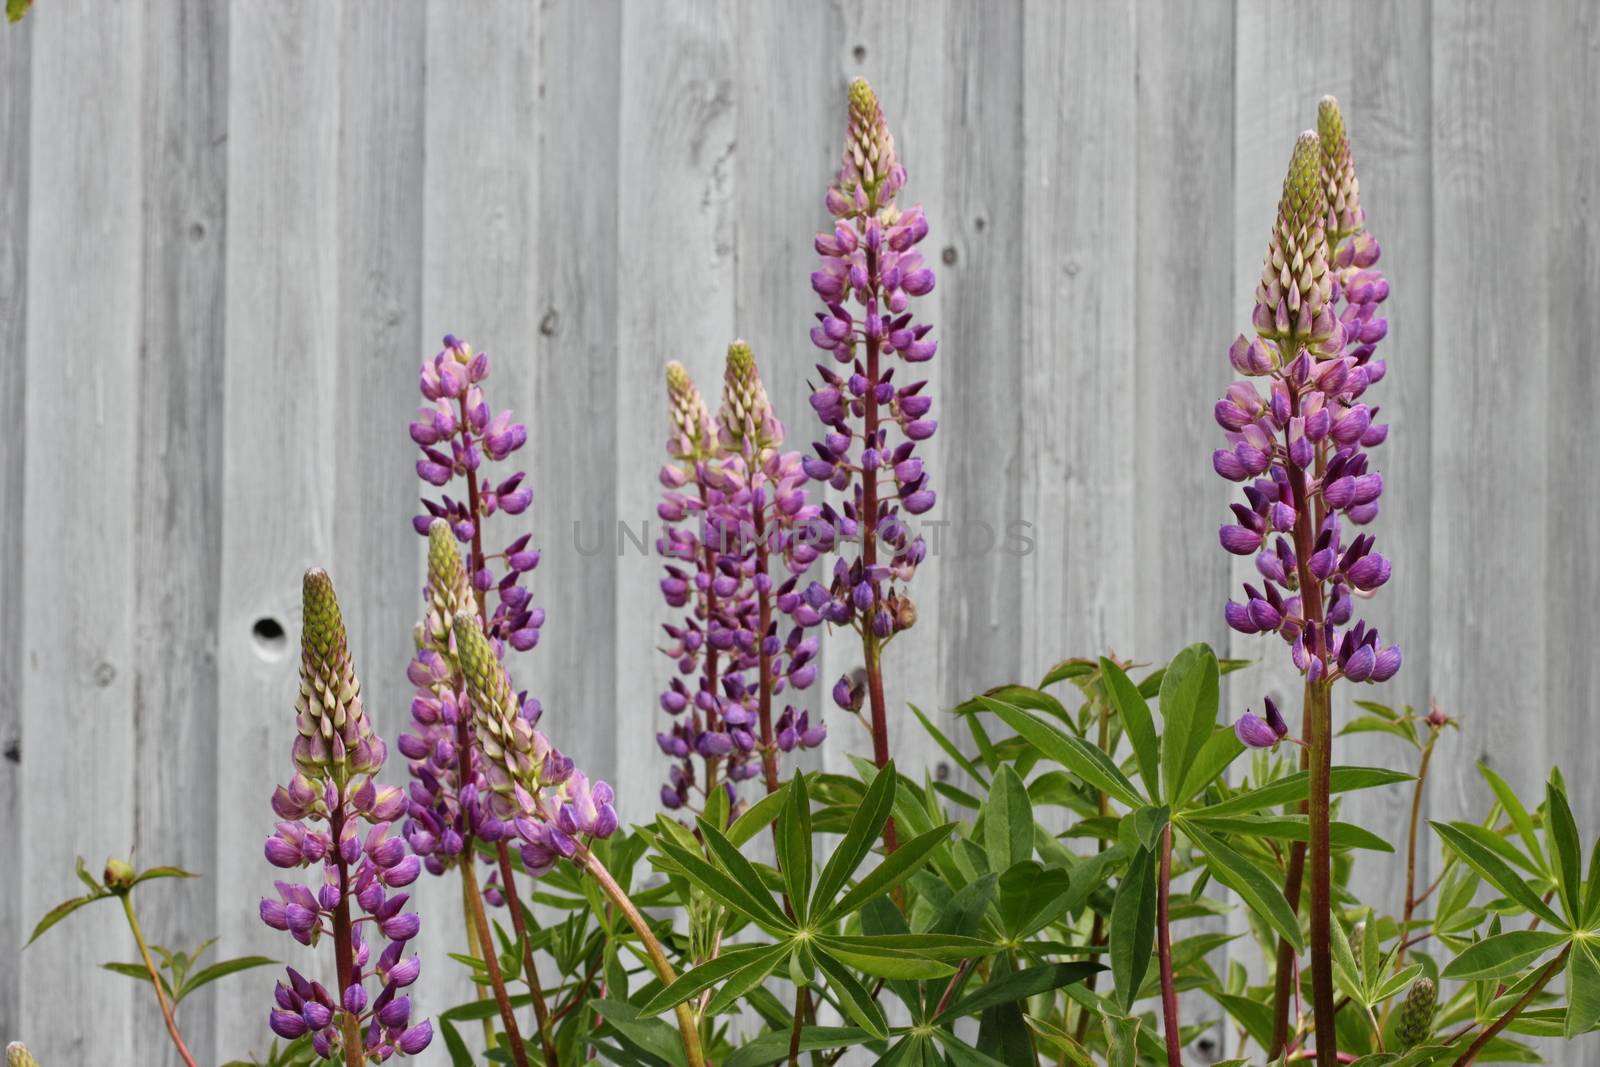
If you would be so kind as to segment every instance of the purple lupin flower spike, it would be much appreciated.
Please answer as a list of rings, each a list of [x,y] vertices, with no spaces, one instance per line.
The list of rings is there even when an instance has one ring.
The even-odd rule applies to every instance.
[[[915,621],[915,610],[903,589],[926,554],[923,539],[913,535],[903,515],[921,515],[932,507],[936,497],[914,447],[936,431],[924,382],[894,383],[895,361],[904,362],[907,375],[936,354],[929,324],[915,324],[908,305],[934,287],[934,274],[914,247],[926,236],[929,227],[920,206],[902,211],[894,200],[907,180],[877,98],[864,79],[850,84],[848,133],[837,181],[827,194],[827,207],[836,220],[832,231],[816,235],[815,246],[823,261],[810,282],[825,306],[810,336],[816,346],[831,353],[839,369],[821,365],[810,403],[829,431],[803,463],[809,476],[850,494],[840,514],[823,505],[821,549],[842,541],[859,541],[859,557],[838,560],[827,600],[814,606],[830,623],[853,626],[862,636],[877,766],[885,766],[889,757],[880,657],[882,644]],[[892,850],[895,830],[890,822],[885,841]],[[881,547],[890,550],[887,563],[880,556]]]
[[[1372,268],[1379,250],[1366,233],[1354,169],[1338,105],[1329,97],[1320,108],[1321,135],[1307,130],[1296,143],[1256,294],[1253,338],[1237,337],[1229,361],[1242,376],[1213,408],[1228,445],[1213,453],[1213,467],[1225,479],[1243,484],[1244,502],[1231,505],[1235,519],[1218,533],[1226,552],[1253,556],[1261,583],[1244,583],[1244,599],[1225,604],[1227,625],[1243,633],[1276,632],[1290,647],[1292,661],[1305,677],[1305,744],[1307,748],[1309,847],[1293,845],[1285,885],[1296,889],[1309,871],[1311,971],[1317,1051],[1327,1063],[1336,1052],[1329,922],[1331,895],[1329,808],[1332,736],[1331,688],[1334,681],[1377,682],[1393,677],[1402,662],[1399,646],[1383,646],[1376,630],[1353,618],[1355,598],[1368,596],[1390,578],[1390,562],[1375,552],[1372,534],[1356,533],[1347,543],[1343,524],[1361,527],[1375,519],[1384,482],[1365,454],[1386,437],[1364,395],[1383,375],[1383,364],[1370,358],[1387,325],[1373,314],[1388,285]],[[1279,1055],[1288,1040],[1289,1008],[1296,966],[1294,946],[1285,941],[1279,944],[1270,1057]],[[1276,724],[1247,713],[1236,723],[1236,735],[1247,746],[1269,747],[1281,737]],[[1267,378],[1265,394],[1250,379]]]
[[[331,991],[292,968],[278,985],[268,1023],[276,1034],[290,1040],[310,1033],[317,1055],[356,1064],[422,1051],[432,1039],[430,1022],[411,1023],[410,1001],[402,992],[417,979],[418,958],[402,959],[406,943],[417,935],[419,918],[404,910],[409,894],[392,892],[416,880],[422,864],[403,838],[388,836],[394,821],[405,812],[406,797],[396,786],[379,786],[374,778],[385,760],[385,746],[367,722],[333,585],[324,571],[311,569],[304,578],[301,679],[294,758],[296,773],[271,799],[279,823],[263,849],[270,864],[281,869],[321,867],[311,884],[279,880],[276,897],[261,900],[261,919],[310,947],[326,936],[333,938],[338,989]],[[368,938],[388,944],[373,962]],[[365,916],[352,922],[352,904]],[[369,982],[379,990],[369,1001]]]
[[[516,471],[504,477],[489,478],[490,464],[506,461],[527,442],[527,430],[508,409],[492,415],[480,385],[490,373],[488,356],[452,335],[445,336],[442,350],[422,365],[418,385],[426,402],[410,425],[410,436],[423,452],[415,467],[421,480],[445,490],[459,477],[465,485],[464,500],[442,492],[438,498],[421,498],[426,513],[415,517],[412,525],[421,536],[429,536],[434,519],[444,519],[458,541],[468,547],[467,574],[485,615],[490,639],[524,652],[536,646],[544,619],[544,610],[532,606],[530,592],[522,583],[523,576],[537,566],[541,554],[529,547],[530,535],[522,532],[491,558],[483,548],[485,521],[498,511],[520,516],[532,503],[532,490],[524,484],[525,471]],[[492,613],[485,610],[483,599],[493,590],[497,599]]]

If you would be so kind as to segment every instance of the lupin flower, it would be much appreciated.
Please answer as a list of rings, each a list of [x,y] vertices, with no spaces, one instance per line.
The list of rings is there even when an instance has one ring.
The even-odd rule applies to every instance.
[[[1271,698],[1264,698],[1265,719],[1248,711],[1235,722],[1235,734],[1246,747],[1268,749],[1273,748],[1288,735],[1288,726],[1276,704]]]
[[[269,863],[281,869],[321,867],[311,885],[279,880],[276,898],[263,898],[259,910],[264,923],[314,947],[326,936],[334,941],[338,995],[289,967],[286,984],[279,982],[268,1022],[275,1034],[290,1040],[309,1034],[319,1057],[381,1063],[395,1054],[419,1053],[432,1039],[430,1022],[411,1023],[409,999],[401,992],[417,979],[418,958],[402,959],[406,943],[417,935],[419,918],[404,911],[409,894],[394,892],[417,879],[422,863],[401,838],[388,836],[394,821],[405,812],[406,796],[396,787],[378,785],[375,778],[387,755],[382,740],[372,733],[364,712],[338,602],[326,572],[313,569],[304,578],[301,679],[294,758],[296,774],[275,792],[271,805],[280,820],[263,848]],[[371,960],[370,938],[389,942],[375,963]],[[369,1003],[368,982],[380,990]],[[363,916],[352,922],[352,903]]]
[[[504,462],[526,442],[527,432],[508,409],[492,414],[480,386],[490,373],[488,355],[447,334],[443,350],[422,365],[418,386],[427,404],[418,410],[409,432],[423,454],[415,466],[420,479],[443,490],[459,477],[466,483],[464,499],[443,492],[438,499],[422,498],[425,514],[414,517],[413,526],[420,535],[429,537],[434,519],[444,519],[459,542],[468,548],[467,573],[474,590],[482,597],[493,591],[497,601],[487,620],[490,639],[524,652],[536,646],[544,619],[544,610],[532,606],[529,590],[521,584],[523,576],[537,566],[541,554],[529,546],[530,534],[519,534],[499,552],[487,555],[483,547],[484,522],[498,511],[520,516],[532,503],[532,490],[524,485],[525,472],[517,471],[497,480],[489,478],[486,462]]]
[[[837,561],[831,585],[809,605],[831,623],[852,625],[862,633],[869,672],[876,671],[877,645],[915,622],[915,609],[903,590],[927,552],[922,537],[914,536],[904,516],[925,514],[937,499],[914,447],[936,431],[924,380],[895,384],[893,360],[905,363],[907,374],[934,355],[938,344],[928,337],[931,325],[914,323],[908,304],[934,288],[934,274],[914,247],[928,234],[928,224],[920,206],[902,211],[894,200],[907,179],[876,96],[865,80],[850,85],[848,135],[837,180],[826,199],[835,221],[832,231],[819,234],[814,243],[822,261],[810,282],[825,306],[811,335],[814,345],[832,354],[838,369],[819,364],[820,382],[812,388],[811,405],[829,431],[803,462],[808,475],[849,494],[840,512],[825,504],[821,510],[826,542],[860,541],[860,556]],[[879,686],[874,689],[874,738],[883,731]],[[899,440],[890,440],[890,424],[897,428]]]
[[[681,676],[697,675],[693,693],[680,676],[661,695],[662,708],[679,720],[656,740],[664,753],[676,761],[660,796],[665,807],[677,809],[719,787],[728,792],[732,814],[741,810],[734,784],[754,776],[777,755],[802,743],[796,738],[785,748],[774,733],[770,709],[771,697],[789,685],[804,690],[815,680],[817,641],[802,632],[821,618],[798,592],[798,578],[818,556],[810,525],[821,512],[807,501],[799,453],[780,453],[785,432],[768,399],[749,346],[738,340],[729,347],[722,409],[715,423],[681,364],[668,366],[669,407],[672,421],[669,450],[673,460],[661,472],[666,491],[657,513],[669,524],[657,548],[669,560],[662,590],[670,606],[692,609],[681,625],[668,623],[666,653],[677,662]],[[820,743],[827,730],[821,724],[806,731],[804,747]],[[774,610],[794,622],[786,638],[779,638]],[[704,781],[696,781],[694,757],[704,762]],[[782,560],[786,572],[773,576],[772,560]]]
[[[593,783],[530,722],[513,690],[507,673],[474,616],[464,613],[455,616],[453,631],[483,759],[490,811],[520,838],[522,859],[532,875],[546,873],[560,858],[573,858],[585,846],[583,838],[608,838],[618,827],[612,788],[604,782]]]
[[[1213,411],[1229,446],[1213,453],[1213,468],[1227,480],[1243,483],[1244,502],[1232,504],[1235,522],[1220,528],[1220,542],[1229,553],[1254,556],[1261,583],[1245,583],[1243,601],[1229,601],[1223,614],[1230,627],[1242,633],[1276,632],[1291,646],[1294,663],[1312,680],[1386,681],[1400,668],[1400,648],[1381,645],[1377,631],[1359,622],[1349,628],[1356,598],[1369,595],[1389,579],[1391,567],[1365,532],[1345,540],[1345,523],[1362,526],[1376,517],[1384,479],[1370,468],[1365,450],[1382,442],[1385,432],[1362,397],[1382,373],[1382,364],[1369,359],[1383,322],[1371,318],[1371,308],[1387,295],[1387,285],[1352,264],[1375,260],[1376,243],[1364,244],[1364,221],[1342,121],[1331,98],[1323,102],[1321,122],[1333,145],[1308,130],[1297,141],[1256,295],[1255,339],[1237,338],[1230,353],[1231,363],[1247,379],[1234,382]],[[1329,228],[1336,237],[1350,268],[1329,267]],[[1253,745],[1246,732],[1264,741],[1266,733],[1240,725],[1240,739]],[[1268,378],[1265,395],[1249,378]],[[1345,314],[1334,312],[1343,299]]]

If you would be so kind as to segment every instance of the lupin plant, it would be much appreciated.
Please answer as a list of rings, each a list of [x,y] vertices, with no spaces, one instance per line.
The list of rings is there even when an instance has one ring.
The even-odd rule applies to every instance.
[[[1219,475],[1244,484],[1246,503],[1233,505],[1236,522],[1220,529],[1221,544],[1231,554],[1254,555],[1262,586],[1245,583],[1245,602],[1228,601],[1224,615],[1230,627],[1243,633],[1274,632],[1291,646],[1293,662],[1304,676],[1305,762],[1309,771],[1311,972],[1320,1064],[1335,1063],[1334,1000],[1329,918],[1332,901],[1329,802],[1332,743],[1331,688],[1339,678],[1355,683],[1388,681],[1400,668],[1400,647],[1382,645],[1377,629],[1353,618],[1356,597],[1369,595],[1390,578],[1390,566],[1368,532],[1345,538],[1344,524],[1361,527],[1377,516],[1383,476],[1370,470],[1365,450],[1383,442],[1386,432],[1362,397],[1383,374],[1384,364],[1370,358],[1387,325],[1371,313],[1387,294],[1387,285],[1368,271],[1378,246],[1366,235],[1348,143],[1336,102],[1323,100],[1321,126],[1334,142],[1326,145],[1316,131],[1305,131],[1296,142],[1256,295],[1253,340],[1240,335],[1229,355],[1241,375],[1268,380],[1265,396],[1251,380],[1236,381],[1214,410],[1229,445],[1212,456]],[[1296,961],[1287,938],[1280,947],[1273,1055],[1288,1041],[1288,1012]],[[1290,904],[1299,906],[1306,850],[1293,847],[1285,889]],[[1242,721],[1238,735],[1249,744],[1271,746],[1284,736],[1280,721],[1265,733]],[[1333,267],[1335,246],[1348,267]]]
[[[304,576],[302,650],[292,779],[274,793],[271,807],[280,820],[263,848],[270,864],[281,869],[317,869],[312,884],[278,881],[276,898],[262,898],[260,914],[266,924],[313,948],[325,938],[332,939],[336,982],[332,990],[291,967],[277,987],[269,1024],[276,1034],[290,1040],[310,1034],[317,1055],[353,1066],[422,1052],[434,1035],[429,1021],[412,1022],[408,989],[419,977],[420,959],[404,956],[405,946],[419,932],[420,917],[404,910],[410,895],[396,891],[414,882],[422,862],[391,829],[406,807],[405,795],[395,786],[381,786],[375,781],[388,749],[367,718],[335,590],[326,572],[313,568]],[[388,942],[374,958],[373,945]]]
[[[778,753],[817,746],[826,736],[825,724],[811,722],[810,711],[789,705],[775,718],[773,700],[787,689],[804,690],[815,681],[817,639],[804,633],[822,620],[812,602],[826,600],[826,590],[799,590],[799,579],[818,556],[812,525],[821,510],[808,502],[800,454],[779,452],[785,432],[768,399],[749,345],[737,340],[728,349],[722,408],[714,421],[682,364],[668,364],[667,379],[671,430],[661,479],[665,492],[657,513],[668,525],[656,548],[668,561],[660,588],[672,608],[693,607],[680,624],[667,624],[665,653],[675,660],[681,676],[696,676],[693,693],[680,676],[661,695],[661,707],[677,719],[669,731],[657,734],[658,746],[675,761],[660,797],[667,808],[685,807],[694,791],[707,800],[718,787],[727,793],[732,817],[743,811],[735,784],[760,774],[769,794],[778,788]],[[703,780],[697,780],[693,757],[702,760]],[[783,617],[792,623],[786,635],[778,630]]]
[[[829,622],[852,626],[860,633],[876,765],[885,766],[890,756],[881,656],[885,643],[915,622],[916,610],[905,588],[926,553],[924,540],[912,532],[906,517],[924,514],[935,504],[935,492],[914,447],[937,429],[923,381],[895,384],[896,363],[904,364],[907,376],[936,353],[930,325],[914,323],[909,300],[932,291],[935,276],[915,247],[929,232],[921,206],[902,210],[895,201],[907,179],[877,96],[866,81],[858,78],[849,87],[848,125],[841,167],[825,201],[836,224],[814,240],[822,262],[810,281],[825,307],[810,335],[814,345],[830,353],[840,369],[820,364],[810,404],[829,432],[804,462],[811,478],[849,494],[840,512],[825,504],[822,511],[831,544],[859,543],[859,556],[837,560],[828,602],[815,605]],[[849,681],[834,688],[852,712],[860,707]],[[885,840],[894,848],[896,823],[890,819]]]

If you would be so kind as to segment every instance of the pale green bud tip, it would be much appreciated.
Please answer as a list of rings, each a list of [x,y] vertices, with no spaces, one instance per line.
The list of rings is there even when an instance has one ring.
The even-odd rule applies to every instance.
[[[1307,130],[1298,137],[1283,188],[1283,197],[1279,208],[1280,221],[1288,225],[1291,231],[1299,231],[1324,215],[1326,203],[1321,176],[1321,142],[1316,132]]]
[[[693,383],[683,363],[673,360],[666,365],[666,381],[670,392],[675,395],[680,395],[686,393],[693,388]]]
[[[103,873],[103,881],[107,888],[116,891],[123,890],[131,886],[136,876],[136,872],[133,866],[124,860],[113,858],[107,861]]]
[[[748,381],[755,373],[755,366],[752,349],[743,339],[732,341],[727,351],[727,373],[731,381],[736,376],[742,381]]]
[[[21,1042],[13,1042],[6,1047],[6,1067],[39,1067],[38,1062]]]
[[[345,643],[346,635],[341,613],[332,582],[327,572],[319,568],[312,568],[305,573],[303,584],[303,651],[325,658],[334,648]]]
[[[429,526],[428,561],[429,578],[441,589],[453,589],[462,570],[461,559],[457,549],[454,535],[448,522],[441,518],[436,518]]]
[[[476,703],[483,695],[491,692],[498,665],[493,648],[485,637],[474,615],[463,612],[455,615],[453,629],[463,674]]]
[[[876,117],[879,105],[875,92],[865,78],[856,78],[851,83],[848,91],[849,105],[852,111],[864,119],[870,120]]]
[[[1320,98],[1318,112],[1318,133],[1325,149],[1332,154],[1346,141],[1347,136],[1341,111],[1337,99],[1330,95]]]

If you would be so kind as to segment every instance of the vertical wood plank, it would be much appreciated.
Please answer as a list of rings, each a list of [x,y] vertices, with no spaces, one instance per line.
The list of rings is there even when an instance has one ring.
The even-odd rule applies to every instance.
[[[533,675],[548,715],[548,732],[592,775],[616,783],[623,773],[613,735],[627,732],[653,739],[655,705],[617,701],[617,679],[622,673],[650,675],[654,640],[623,653],[615,645],[619,597],[616,553],[579,548],[614,541],[618,498],[604,487],[605,472],[618,469],[619,428],[616,406],[624,358],[643,386],[659,387],[658,353],[626,353],[618,346],[618,288],[638,283],[630,262],[636,242],[621,245],[617,205],[626,199],[653,203],[646,178],[623,179],[619,161],[621,72],[593,57],[618,55],[622,48],[622,4],[617,0],[561,3],[545,8],[539,36],[538,197],[535,207],[536,289],[530,307],[537,328],[521,335],[533,353],[533,383],[539,417],[530,428],[534,534],[546,553],[533,585],[550,621],[533,656]],[[643,437],[658,449],[664,437],[664,401],[659,392]],[[619,811],[626,823],[650,822],[655,812],[654,786],[647,788],[648,805]],[[653,581],[627,594],[656,597]]]
[[[1462,718],[1465,731],[1458,756],[1438,769],[1430,795],[1436,818],[1482,817],[1486,797],[1474,763],[1481,757],[1526,796],[1535,797],[1556,751],[1543,709],[1551,707],[1552,680],[1537,667],[1547,654],[1549,613],[1518,610],[1532,589],[1547,597],[1570,579],[1551,570],[1552,508],[1484,505],[1486,486],[1513,487],[1518,499],[1544,500],[1552,487],[1546,453],[1551,434],[1527,429],[1548,426],[1554,354],[1551,322],[1569,310],[1552,302],[1548,244],[1552,211],[1546,183],[1527,181],[1526,160],[1548,158],[1552,147],[1548,123],[1530,120],[1530,106],[1548,90],[1546,67],[1517,59],[1536,54],[1561,22],[1528,17],[1527,9],[1508,3],[1439,4],[1433,11],[1434,304],[1436,349],[1449,355],[1449,371],[1433,375],[1433,545],[1431,668],[1440,704]],[[1515,369],[1507,370],[1507,353],[1515,353]],[[1514,317],[1498,313],[1503,307],[1517,307]]]
[[[1133,383],[1141,417],[1133,433],[1134,477],[1138,488],[1132,537],[1135,556],[1133,646],[1124,653],[1160,665],[1187,644],[1201,640],[1225,649],[1228,635],[1221,614],[1231,566],[1211,532],[1224,514],[1229,488],[1211,471],[1206,451],[1216,432],[1210,409],[1229,379],[1224,347],[1233,335],[1235,297],[1229,272],[1207,267],[1230,258],[1233,241],[1234,13],[1229,4],[1171,6],[1141,1],[1137,8],[1137,218],[1135,281],[1139,312],[1136,324]],[[1180,1002],[1184,1018],[1205,1018],[1210,1012],[1196,998],[1184,996]],[[1186,923],[1185,936],[1220,929],[1222,921],[1210,920]],[[1191,1055],[1206,1056],[1203,1034]]]
[[[1027,4],[1025,31],[1023,273],[1025,284],[1019,359],[1024,451],[1020,517],[1031,523],[1035,550],[1021,560],[1023,681],[1032,682],[1062,657],[1133,651],[1134,547],[1128,534],[1135,517],[1134,450],[1126,445],[1129,428],[1135,423],[1135,248],[1138,159],[1125,140],[1136,122],[1134,9],[1129,5],[1060,5],[1046,1]]]
[[[622,24],[619,174],[648,186],[649,195],[619,195],[616,278],[618,328],[615,391],[615,497],[618,526],[603,542],[616,561],[615,646],[617,650],[615,769],[619,812],[629,821],[647,821],[657,808],[664,766],[654,739],[661,663],[654,650],[667,612],[658,591],[660,564],[653,546],[658,530],[655,511],[667,416],[662,369],[670,359],[682,360],[713,407],[719,394],[723,356],[732,334],[735,291],[734,189],[736,140],[732,4],[726,3],[676,3],[624,6]]]
[[[27,933],[21,891],[27,866],[23,850],[25,831],[21,802],[22,708],[21,696],[23,607],[21,582],[25,564],[23,512],[25,467],[29,453],[24,435],[14,435],[0,451],[0,677],[8,681],[0,689],[0,854],[13,858],[0,878],[0,959],[15,959]],[[0,142],[9,147],[0,157],[0,346],[9,387],[0,391],[0,426],[24,426],[27,375],[26,344],[26,281],[31,83],[31,23],[25,23],[0,36]],[[20,968],[0,967],[0,1034],[17,1034],[31,1039],[32,1031],[24,1029],[20,1006]]]
[[[1016,269],[1024,233],[1022,156],[1023,80],[1023,11],[1021,3],[952,6],[947,17],[945,55],[962,73],[945,84],[946,165],[945,238],[957,251],[954,263],[944,265],[943,386],[941,433],[946,435],[941,517],[951,522],[949,542],[940,570],[940,629],[947,707],[1003,679],[1022,678],[1021,557],[1005,540],[1007,524],[1021,519],[1021,480],[1024,452],[1018,409],[1021,392],[1022,291]]]
[[[150,939],[189,951],[215,931],[217,803],[195,803],[195,797],[218,797],[216,632],[222,525],[222,433],[225,159],[227,107],[227,7],[205,0],[151,6],[145,31],[143,335],[140,344],[135,545],[135,649],[134,708],[138,775],[132,800],[140,865],[174,864],[201,874],[200,880],[157,883],[140,894],[141,923]],[[212,1034],[214,987],[185,1000],[180,1018],[187,1046],[199,1062],[220,1062]],[[146,1000],[138,1005],[131,1057],[139,1063],[179,1063],[159,1016]]]
[[[463,9],[451,3],[433,3],[427,7],[427,73],[421,331],[409,359],[414,365],[438,351],[444,333],[454,333],[491,355],[491,374],[485,396],[496,409],[513,408],[535,436],[549,405],[539,405],[534,391],[537,266],[547,250],[536,225],[539,152],[536,99],[540,78],[537,10],[524,3],[499,3]],[[414,886],[418,910],[425,918],[416,947],[425,960],[434,961],[420,1008],[430,1014],[474,998],[470,972],[446,958],[445,952],[467,952],[459,875],[454,869],[441,879],[426,875]],[[508,665],[517,684],[547,700],[545,680],[565,674],[550,663],[550,639],[560,632],[560,620],[552,610],[553,623],[538,649],[524,656],[508,649]],[[491,518],[485,525],[486,551],[493,552],[529,527],[529,514]],[[408,531],[415,550],[405,588],[420,591],[425,569],[425,542]],[[559,564],[551,561],[534,574],[539,604],[546,605],[547,580]],[[535,478],[535,509],[548,508],[547,486]],[[408,470],[412,511],[423,487]],[[412,390],[411,404],[422,403],[409,373],[395,375]],[[537,450],[530,446],[515,457],[523,463],[536,462]],[[421,596],[412,595],[411,616],[421,614]],[[462,1027],[463,1036],[472,1040],[479,1028]],[[553,713],[546,728],[569,717]],[[553,547],[540,538],[549,559]]]
[[[218,642],[219,715],[218,736],[219,782],[217,867],[218,931],[230,953],[260,952],[301,965],[312,957],[261,923],[253,904],[272,890],[273,872],[262,859],[261,844],[274,821],[268,804],[273,788],[289,776],[298,660],[301,573],[307,566],[333,564],[334,528],[339,522],[368,523],[376,518],[336,506],[334,465],[340,376],[337,233],[340,36],[337,10],[321,4],[277,5],[235,3],[230,11],[226,252],[223,539]],[[216,1032],[218,1049],[233,1057],[266,1050],[270,982],[264,977],[218,983]],[[361,660],[357,667],[369,675],[377,665]]]
[[[108,855],[126,856],[134,841],[134,685],[137,674],[133,605],[138,472],[130,442],[138,438],[143,60],[143,11],[138,7],[62,3],[32,13],[32,117],[28,150],[30,231],[47,238],[30,242],[27,250],[26,381],[23,433],[33,442],[49,442],[24,469],[21,698],[22,720],[23,915],[36,918],[60,900],[83,890],[70,873],[78,853],[98,872]],[[102,906],[73,917],[21,957],[21,1014],[38,1057],[47,1062],[116,1062],[130,1045],[134,987],[97,964],[125,950],[128,934],[118,909]],[[95,1025],[82,1025],[83,1006],[95,1005]]]

